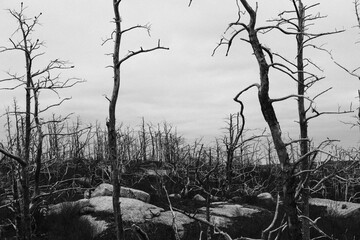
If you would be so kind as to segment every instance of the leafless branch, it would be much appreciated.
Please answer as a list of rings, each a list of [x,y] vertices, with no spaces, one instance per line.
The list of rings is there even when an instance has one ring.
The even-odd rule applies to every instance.
[[[172,226],[174,231],[175,237],[176,240],[180,240],[176,223],[176,214],[173,209],[169,196],[167,190],[165,186],[163,186],[163,188],[165,192],[169,206],[172,216]]]
[[[346,68],[342,65],[335,61],[334,62],[335,64],[345,71],[352,76],[353,76],[359,79],[360,81],[360,75],[355,73],[357,72],[355,71],[358,71],[360,68],[360,67],[358,67],[353,70],[352,71]]]
[[[300,215],[299,218],[302,218],[309,222],[311,226],[319,232],[322,236],[321,238],[325,237],[325,238],[329,239],[333,239],[333,237],[332,237],[327,234],[322,230],[319,228],[317,222],[321,217],[319,217],[314,220],[313,220],[306,216],[302,215]]]
[[[0,88],[0,90],[14,90],[20,87],[21,86],[25,85],[25,83],[21,83],[17,85],[12,87],[6,87]]]
[[[145,29],[147,32],[149,36],[151,36],[150,31],[151,33],[151,26],[149,23],[145,25],[138,25],[130,27],[121,31],[121,34],[123,34],[129,31],[136,29]]]
[[[148,49],[144,49],[141,47],[140,46],[140,50],[136,51],[129,51],[128,55],[121,59],[116,66],[117,68],[120,67],[121,64],[132,57],[137,56],[135,55],[151,52],[156,50],[160,50],[160,49],[164,50],[168,50],[170,49],[166,47],[162,47],[160,43],[160,40],[158,40],[158,45],[155,47]]]
[[[275,224],[278,218],[279,212],[280,200],[280,196],[281,195],[277,194],[277,200],[276,204],[275,213],[272,221],[268,227],[262,231],[262,239],[265,240],[270,239],[268,238],[267,237],[268,233],[271,231]]]
[[[359,0],[355,0],[354,3],[355,11],[357,22],[357,27],[360,28],[360,21],[359,8],[359,4],[360,6]]]
[[[51,61],[50,62],[46,67],[45,66],[42,70],[38,70],[34,73],[32,73],[32,77],[36,77],[45,73],[47,73],[51,71],[51,70],[58,69],[71,69],[75,67],[73,66],[67,66],[67,62],[66,61],[58,60],[60,59],[56,59]]]
[[[293,140],[285,144],[288,145],[286,146],[293,144],[293,143],[297,143],[302,141],[306,141],[310,142],[310,139],[306,139],[308,138],[304,139],[299,139]]]
[[[0,142],[0,153],[1,153],[10,158],[14,160],[19,163],[22,167],[26,167],[28,164],[21,158],[9,152],[4,149],[2,144]]]
[[[51,108],[58,106],[60,106],[63,102],[71,99],[71,97],[67,98],[65,98],[60,101],[60,102],[50,105],[43,109],[44,110],[39,111],[39,113],[42,113],[50,109]]]
[[[252,84],[238,93],[234,98],[234,101],[238,102],[238,98],[239,98],[241,94],[253,87],[257,87],[259,90],[260,86],[258,83],[253,83],[255,84]]]
[[[312,108],[314,115],[310,116],[306,118],[306,121],[308,121],[314,118],[318,117],[322,115],[336,115],[352,113],[355,112],[352,109],[348,110],[341,111],[339,107],[338,111],[327,111],[319,112],[314,108]]]
[[[313,100],[308,97],[302,95],[292,94],[281,98],[273,99],[271,99],[271,101],[272,103],[285,100],[291,98],[303,98],[311,102],[313,102]]]

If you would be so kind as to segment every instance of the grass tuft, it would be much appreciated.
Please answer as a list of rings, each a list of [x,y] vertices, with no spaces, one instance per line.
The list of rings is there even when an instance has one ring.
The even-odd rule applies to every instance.
[[[47,217],[46,223],[47,229],[47,234],[50,240],[90,240],[94,238],[94,231],[93,227],[91,223],[88,219],[84,218],[80,218],[81,205],[75,202],[67,202],[62,204],[60,211]]]

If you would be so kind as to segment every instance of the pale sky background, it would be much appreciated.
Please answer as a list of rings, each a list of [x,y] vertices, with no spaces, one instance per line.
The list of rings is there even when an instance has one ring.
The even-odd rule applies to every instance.
[[[130,50],[138,50],[140,46],[150,48],[156,45],[159,38],[164,46],[169,47],[170,51],[159,51],[135,57],[122,65],[122,82],[117,111],[117,121],[135,127],[139,125],[143,116],[146,121],[154,123],[166,121],[177,127],[178,132],[190,141],[203,137],[207,142],[223,134],[227,114],[239,111],[239,106],[232,99],[239,91],[253,83],[258,82],[258,67],[247,43],[236,40],[229,57],[225,57],[225,48],[221,48],[213,57],[211,55],[229,23],[236,20],[237,14],[235,0],[195,0],[189,9],[187,0],[123,0],[121,10],[124,28],[139,24],[151,24],[151,38],[143,31],[134,31],[123,38],[123,56]],[[62,97],[72,97],[71,101],[65,103],[54,112],[64,115],[73,112],[85,123],[105,122],[108,114],[108,103],[104,95],[110,96],[112,88],[112,70],[105,67],[112,64],[112,57],[105,55],[112,51],[113,46],[111,42],[101,46],[103,40],[109,36],[115,26],[111,21],[113,17],[112,1],[96,0],[25,0],[24,5],[29,7],[24,14],[30,17],[43,13],[40,19],[41,25],[37,27],[33,36],[46,42],[45,55],[38,59],[36,66],[44,65],[51,59],[69,60],[76,68],[62,73],[63,78],[77,77],[87,81],[71,89],[61,92]],[[314,29],[318,31],[329,31],[346,29],[345,33],[320,39],[316,42],[330,50],[337,61],[350,69],[360,66],[360,44],[354,44],[360,39],[359,30],[353,27],[356,23],[353,0],[320,0],[321,5],[315,9],[328,17],[315,23]],[[317,111],[336,111],[340,106],[343,111],[352,104],[354,109],[358,107],[357,91],[360,87],[360,81],[349,75],[333,63],[327,54],[320,52],[311,52],[310,58],[315,61],[324,71],[320,74],[327,77],[311,91],[310,97],[329,87],[334,88],[316,102]],[[333,115],[323,116],[310,122],[310,136],[319,141],[327,138],[340,140],[344,147],[359,146],[360,138],[359,128],[352,128],[342,123],[354,121],[353,114],[339,116]],[[274,105],[284,134],[289,133],[292,138],[298,138],[296,101],[292,99]],[[20,0],[0,0],[0,46],[10,46],[9,38],[18,25],[5,9],[20,9]],[[246,128],[255,129],[268,127],[261,114],[256,90],[253,89],[243,95],[242,99],[245,105]],[[276,34],[260,37],[272,51],[286,54],[294,59],[295,55],[295,39]],[[280,12],[291,8],[291,2],[287,0],[259,0],[259,26],[267,19],[274,18]],[[272,69],[270,97],[280,97],[296,92],[296,84],[285,75],[276,73]],[[0,78],[7,78],[5,71],[23,73],[24,67],[23,54],[10,52],[0,54]],[[11,106],[15,96],[21,104],[24,98],[24,88],[14,92],[0,91],[0,113],[4,113],[7,106]],[[44,94],[41,103],[42,107],[57,101],[57,96]],[[2,127],[5,119],[1,117],[0,122]],[[307,4],[311,4],[315,1],[303,1]],[[253,6],[255,1],[249,1]]]

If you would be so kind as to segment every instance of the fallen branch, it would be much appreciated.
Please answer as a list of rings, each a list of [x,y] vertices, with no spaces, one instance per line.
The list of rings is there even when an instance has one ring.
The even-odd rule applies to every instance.
[[[197,221],[206,225],[214,228],[214,234],[222,235],[225,239],[226,240],[234,240],[230,237],[230,235],[225,232],[221,230],[214,224],[206,220],[196,217],[196,216],[189,213],[180,209],[176,208],[173,207],[173,209]],[[258,239],[243,237],[239,237],[241,238],[233,239],[236,240],[261,240],[263,239]]]
[[[166,194],[167,200],[169,204],[169,206],[172,216],[172,227],[174,231],[175,238],[176,240],[180,240],[180,235],[179,237],[178,231],[175,220],[176,220],[176,216],[171,203],[168,193],[164,185],[163,188]]]
[[[262,239],[266,240],[267,239],[268,239],[269,232],[271,231],[275,224],[278,218],[279,213],[280,197],[278,193],[277,195],[277,201],[275,213],[272,221],[268,227],[264,230],[262,232]]]
[[[28,164],[21,158],[17,156],[12,154],[4,149],[3,148],[2,144],[0,147],[0,153],[1,153],[10,158],[14,160],[19,163],[22,167],[27,167]]]

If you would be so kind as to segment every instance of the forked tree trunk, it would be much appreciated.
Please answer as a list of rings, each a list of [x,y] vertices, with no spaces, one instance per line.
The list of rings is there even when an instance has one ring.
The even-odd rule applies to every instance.
[[[281,129],[269,95],[269,66],[267,62],[261,45],[257,36],[257,31],[255,30],[256,18],[256,13],[250,6],[246,0],[241,0],[241,2],[249,14],[250,16],[250,21],[246,29],[248,32],[249,40],[258,63],[260,72],[260,84],[258,87],[258,97],[261,107],[262,114],[270,129],[274,144],[281,166],[282,172],[281,174],[283,186],[283,199],[284,207],[287,217],[289,235],[289,239],[296,240],[302,240],[301,223],[299,220],[297,212],[297,205],[295,200],[296,180],[293,174],[293,172],[286,146],[282,139]]]

